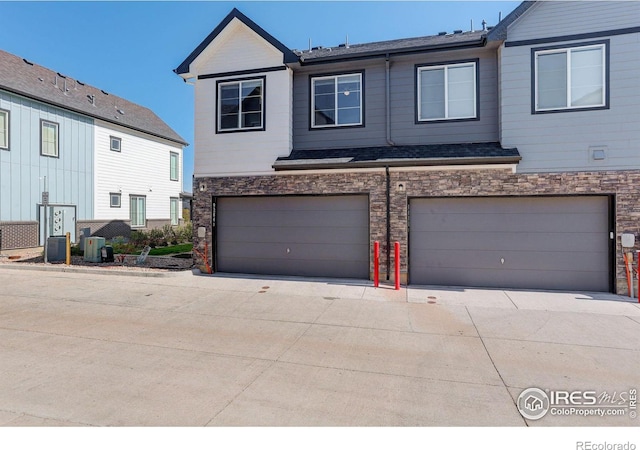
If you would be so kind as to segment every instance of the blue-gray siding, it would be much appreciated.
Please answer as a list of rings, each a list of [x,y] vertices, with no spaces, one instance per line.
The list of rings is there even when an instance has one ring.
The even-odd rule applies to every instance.
[[[412,56],[392,57],[390,72],[391,139],[398,145],[480,142],[498,141],[498,90],[496,49],[481,49],[440,52]],[[293,143],[294,149],[310,149],[375,146],[386,145],[385,68],[384,58],[343,63],[308,66],[294,73]],[[479,58],[479,120],[470,121],[429,123],[415,124],[415,80],[416,64],[444,63]],[[364,70],[364,100],[365,104],[364,127],[309,130],[310,111],[310,75],[346,72]]]
[[[10,111],[10,127],[9,131],[10,147],[8,151],[0,150],[0,221],[29,221],[38,219],[37,205],[41,200],[41,193],[44,187],[44,177],[46,176],[51,203],[77,205],[77,219],[89,219],[93,217],[93,145],[94,140],[92,119],[0,90],[0,108]],[[52,121],[59,124],[59,158],[40,156],[40,119]]]
[[[542,2],[509,27],[507,44],[536,39],[549,39],[556,42],[545,42],[540,44],[509,46],[503,48],[501,60],[501,107],[502,125],[501,141],[504,147],[517,147],[522,157],[517,170],[523,172],[541,172],[639,169],[640,163],[640,33],[616,34],[621,30],[640,26],[640,2]],[[566,46],[595,40],[608,40],[610,58],[609,77],[609,109],[538,114],[531,113],[532,82],[531,49],[552,45]],[[565,36],[610,31],[610,35],[567,40]],[[594,160],[592,156],[593,149],[604,148],[606,159]]]

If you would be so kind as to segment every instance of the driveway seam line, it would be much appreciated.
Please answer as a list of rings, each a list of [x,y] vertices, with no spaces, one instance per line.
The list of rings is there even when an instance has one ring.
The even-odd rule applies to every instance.
[[[465,306],[468,315],[475,329],[482,344],[484,349],[501,381],[504,388],[507,394],[511,399],[514,406],[518,415],[524,423],[527,428],[529,425],[519,412],[516,404],[502,375],[496,365],[493,359],[476,324],[467,307]]]

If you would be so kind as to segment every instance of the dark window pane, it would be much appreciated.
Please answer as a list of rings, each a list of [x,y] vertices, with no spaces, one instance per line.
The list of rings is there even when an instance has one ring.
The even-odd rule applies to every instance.
[[[342,109],[338,110],[338,125],[355,124],[360,124],[360,108],[349,108],[347,109]]]
[[[242,106],[242,111],[245,112],[250,112],[261,111],[262,107],[261,106],[261,98],[259,97],[251,97],[249,98],[243,99]]]
[[[230,99],[234,98],[237,99],[238,97],[239,84],[233,84],[231,85],[225,85],[220,87],[220,95],[221,99]]]
[[[261,113],[246,113],[248,114],[243,114],[242,127],[245,128],[257,128],[261,127]]]
[[[360,92],[349,92],[348,94],[342,93],[338,93],[338,108],[353,107],[360,107]]]
[[[335,93],[335,84],[334,79],[330,79],[326,80],[314,80],[314,90],[315,94],[331,94]]]
[[[315,125],[331,125],[335,124],[335,114],[334,110],[326,110],[322,111],[315,111]]]
[[[234,114],[230,115],[223,115],[221,118],[221,126],[220,124],[221,129],[233,129],[238,128],[238,116],[237,114]]]

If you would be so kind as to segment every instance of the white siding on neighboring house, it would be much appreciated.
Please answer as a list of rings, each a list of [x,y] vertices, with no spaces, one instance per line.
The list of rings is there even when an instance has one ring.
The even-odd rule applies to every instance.
[[[129,204],[130,195],[146,196],[146,220],[158,219],[169,220],[171,216],[170,209],[170,198],[178,198],[182,188],[183,162],[181,145],[101,121],[96,121],[95,132],[95,220],[129,220]],[[178,153],[179,162],[179,179],[175,181],[170,179],[170,152]],[[121,208],[110,208],[110,193],[121,193]],[[119,152],[110,149],[110,136],[121,138],[121,147]]]
[[[191,64],[190,71],[194,76],[282,67],[282,70],[200,79],[195,82],[195,132],[194,145],[195,149],[194,164],[196,177],[211,176],[224,176],[273,173],[272,165],[278,156],[288,156],[292,147],[292,70],[283,67],[283,54],[237,19],[234,19]],[[216,108],[217,86],[218,81],[256,78],[265,76],[264,95],[264,130],[216,133],[217,112]]]
[[[579,34],[619,30],[640,26],[640,2],[542,2],[529,10],[524,16],[509,27],[507,43],[528,40],[549,38],[550,42],[534,43],[530,45],[503,46],[500,53],[501,142],[504,147],[517,147],[523,159],[516,169],[520,172],[541,172],[640,169],[640,163],[640,68],[640,33],[588,36],[584,39],[562,40],[550,39]],[[609,40],[609,109],[532,114],[532,50],[552,46],[570,47],[576,44]],[[604,159],[593,159],[593,151],[604,150]]]

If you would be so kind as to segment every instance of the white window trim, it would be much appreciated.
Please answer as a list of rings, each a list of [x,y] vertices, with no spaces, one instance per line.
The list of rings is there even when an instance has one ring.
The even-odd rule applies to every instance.
[[[417,84],[417,116],[418,122],[427,122],[453,120],[460,120],[477,119],[478,115],[478,88],[477,65],[476,61],[468,61],[468,62],[423,66],[418,68],[417,76],[416,80]],[[449,68],[460,67],[469,66],[473,67],[473,115],[467,116],[449,117],[449,103],[448,99],[449,95],[448,78],[448,74]],[[422,86],[420,80],[420,76],[423,71],[434,70],[439,70],[444,68],[444,100],[445,112],[444,117],[434,118],[421,118],[422,114],[421,105],[421,98]]]
[[[170,181],[179,181],[180,179],[180,157],[179,153],[175,152],[170,152]],[[176,176],[174,179],[172,172],[171,162],[174,158],[175,156],[176,164]]]
[[[250,130],[259,131],[265,128],[265,78],[253,78],[251,79],[235,80],[233,81],[219,82],[217,88],[218,101],[217,108],[217,131],[221,133],[237,131],[245,131]],[[259,126],[249,127],[242,127],[242,84],[250,82],[255,82],[259,80],[261,87],[261,122]],[[239,95],[238,123],[239,127],[233,128],[222,128],[222,103],[221,90],[223,86],[233,85],[238,83]]]
[[[0,114],[4,116],[5,118],[4,122],[5,122],[4,138],[5,142],[0,142],[0,149],[7,150],[9,150],[10,140],[9,134],[10,126],[10,113],[8,110],[0,109]]]
[[[130,212],[131,228],[145,228],[147,219],[146,216],[146,196],[138,195],[131,195],[130,198]],[[144,207],[143,224],[134,224],[133,219],[131,216],[131,203],[134,199],[138,199],[143,197],[144,201]]]
[[[114,136],[110,136],[110,150],[113,151],[117,152],[121,152],[122,143],[122,139],[118,137]],[[117,149],[113,147],[113,144],[114,140],[119,142],[118,147]]]
[[[551,111],[576,110],[606,107],[606,95],[607,83],[606,74],[607,70],[606,65],[606,43],[599,44],[568,47],[557,49],[552,49],[535,51],[534,56],[535,66],[534,70],[535,102],[535,112]],[[602,49],[602,78],[603,82],[602,89],[602,102],[598,104],[575,106],[571,106],[571,96],[572,92],[571,77],[571,53],[575,50],[586,50],[600,48]],[[538,56],[548,54],[556,54],[559,53],[566,53],[567,57],[567,72],[566,76],[567,88],[567,95],[566,102],[567,106],[563,107],[543,108],[538,107],[539,102],[538,97]]]
[[[52,157],[59,158],[59,124],[55,122],[43,119],[41,119],[40,124],[40,156]],[[55,154],[44,153],[43,138],[43,131],[45,124],[49,125],[53,125],[55,128]]]
[[[122,204],[121,197],[121,193],[114,192],[109,194],[110,198],[110,208],[121,208],[121,202]],[[118,203],[117,205],[113,203],[113,200],[116,196],[118,199]]]
[[[171,197],[170,200],[170,217],[171,225],[179,225],[180,217],[180,199],[176,197]],[[174,211],[173,207],[174,201],[175,203],[175,211]],[[174,214],[175,213],[175,223],[174,220]]]
[[[363,125],[363,102],[364,96],[362,72],[356,72],[354,73],[345,73],[337,75],[322,76],[312,77],[311,82],[311,128],[315,129],[324,128],[349,127],[359,126]],[[355,75],[359,76],[360,94],[359,111],[360,111],[358,123],[338,124],[333,124],[315,125],[315,82],[318,81],[332,79],[334,80],[334,109],[336,120],[337,122],[338,110],[338,79],[344,77],[356,76]]]

